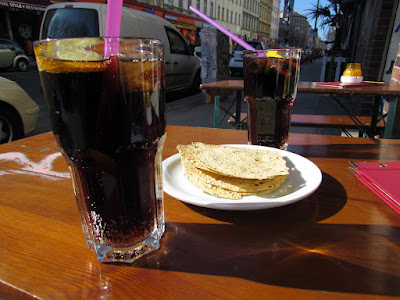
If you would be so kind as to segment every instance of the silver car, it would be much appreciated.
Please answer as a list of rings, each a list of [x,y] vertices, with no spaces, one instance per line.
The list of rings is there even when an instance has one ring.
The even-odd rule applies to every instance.
[[[0,76],[0,144],[10,142],[14,140],[22,138],[32,132],[33,132],[36,127],[37,121],[39,114],[39,107],[23,89],[15,82]]]
[[[16,68],[20,71],[24,71],[28,70],[29,66],[29,59],[25,54],[23,50],[16,41],[12,40],[4,39],[0,39],[0,68],[5,68],[12,67]]]

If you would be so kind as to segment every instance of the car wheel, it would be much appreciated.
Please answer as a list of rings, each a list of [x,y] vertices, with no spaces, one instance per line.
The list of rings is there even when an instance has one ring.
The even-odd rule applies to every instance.
[[[29,62],[25,59],[22,58],[18,60],[16,64],[18,70],[21,71],[27,71],[29,66]]]
[[[191,94],[196,94],[200,93],[200,89],[201,81],[200,72],[198,71],[195,76],[193,81],[191,90]]]
[[[10,142],[21,138],[24,136],[23,127],[22,123],[17,113],[12,110],[8,107],[0,104],[0,144]]]

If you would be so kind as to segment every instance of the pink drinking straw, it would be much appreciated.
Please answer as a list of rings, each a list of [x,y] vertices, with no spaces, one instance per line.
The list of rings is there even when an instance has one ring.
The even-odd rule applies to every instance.
[[[119,44],[118,40],[114,39],[111,40],[107,38],[116,38],[120,36],[121,17],[122,11],[123,0],[107,0],[107,13],[106,26],[106,30],[105,37],[106,35],[104,53],[105,57],[109,57],[112,55],[117,55],[119,48]]]
[[[253,47],[244,41],[216,22],[198,10],[192,6],[190,6],[189,9],[207,22],[212,25],[239,44],[248,50],[255,50]]]

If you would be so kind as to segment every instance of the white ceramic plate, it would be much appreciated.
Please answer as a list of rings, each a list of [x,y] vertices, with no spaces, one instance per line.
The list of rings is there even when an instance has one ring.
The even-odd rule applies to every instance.
[[[234,200],[219,198],[208,194],[193,186],[187,179],[184,174],[184,169],[181,163],[181,158],[180,154],[176,154],[168,158],[163,161],[163,181],[164,191],[171,196],[182,201],[193,205],[215,209],[228,210],[254,210],[272,208],[287,205],[298,201],[312,194],[320,185],[322,178],[321,172],[317,166],[309,160],[299,155],[286,151],[274,148],[242,144],[240,145],[228,145],[238,147],[255,148],[259,147],[267,150],[281,152],[289,168],[289,176],[279,189],[272,193],[260,196],[256,195],[245,196],[239,200]]]

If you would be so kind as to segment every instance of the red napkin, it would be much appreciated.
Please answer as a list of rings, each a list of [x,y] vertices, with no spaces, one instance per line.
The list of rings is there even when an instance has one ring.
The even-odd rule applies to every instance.
[[[350,162],[354,169],[350,168],[355,173],[359,180],[363,183],[373,192],[385,202],[400,215],[400,162]]]

